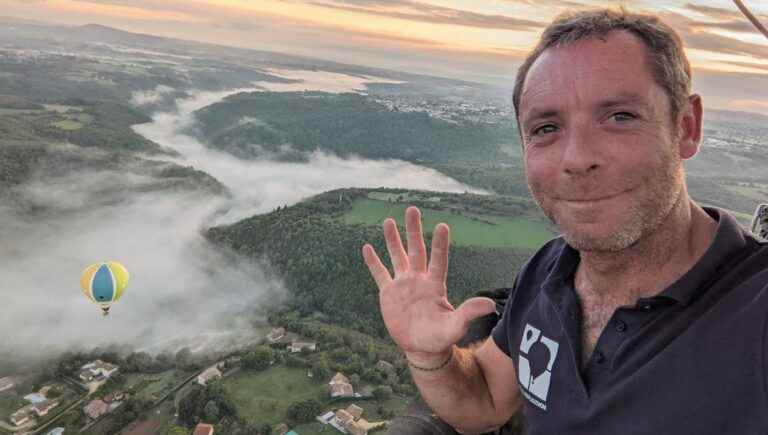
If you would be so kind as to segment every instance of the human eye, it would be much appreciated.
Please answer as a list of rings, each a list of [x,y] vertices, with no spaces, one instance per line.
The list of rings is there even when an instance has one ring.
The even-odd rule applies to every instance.
[[[532,130],[531,134],[535,136],[542,135],[550,133],[557,131],[557,127],[555,125],[551,124],[547,124],[536,127]]]
[[[618,122],[623,122],[631,120],[636,118],[637,116],[634,114],[629,112],[621,111],[623,112],[619,112],[613,113],[610,117],[610,118]]]

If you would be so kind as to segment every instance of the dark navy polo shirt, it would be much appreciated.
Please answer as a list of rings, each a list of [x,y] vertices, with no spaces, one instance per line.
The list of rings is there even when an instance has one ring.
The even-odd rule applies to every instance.
[[[707,208],[707,212],[718,221],[716,234],[709,248],[698,262],[671,286],[655,296],[637,300],[635,305],[618,307],[601,334],[589,361],[582,367],[581,308],[573,281],[580,255],[560,238],[550,241],[529,260],[519,273],[501,319],[492,334],[497,345],[513,359],[518,375],[517,383],[522,393],[528,435],[601,434],[683,435],[768,434],[768,338],[768,244],[759,242],[740,227],[733,217],[722,210]]]

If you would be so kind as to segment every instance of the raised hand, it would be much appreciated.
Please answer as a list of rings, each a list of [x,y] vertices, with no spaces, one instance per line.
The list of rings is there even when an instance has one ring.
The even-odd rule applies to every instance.
[[[469,322],[473,319],[495,311],[494,302],[487,298],[471,298],[456,309],[448,302],[446,285],[450,237],[448,225],[443,223],[437,225],[433,233],[431,257],[428,265],[426,250],[422,232],[420,211],[415,207],[409,207],[406,211],[406,225],[408,252],[404,248],[395,221],[391,219],[384,220],[384,232],[387,248],[392,260],[395,275],[393,279],[371,245],[367,244],[363,247],[364,259],[379,289],[380,307],[385,324],[392,338],[412,362],[427,365],[444,359],[453,344],[459,341],[466,331]]]

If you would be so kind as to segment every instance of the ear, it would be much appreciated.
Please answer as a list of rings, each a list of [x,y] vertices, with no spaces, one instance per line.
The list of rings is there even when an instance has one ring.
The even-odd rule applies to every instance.
[[[698,151],[701,142],[702,132],[702,124],[703,112],[701,96],[697,94],[693,94],[688,97],[688,104],[683,109],[681,113],[678,117],[679,145],[679,152],[681,159],[685,160],[694,156]]]

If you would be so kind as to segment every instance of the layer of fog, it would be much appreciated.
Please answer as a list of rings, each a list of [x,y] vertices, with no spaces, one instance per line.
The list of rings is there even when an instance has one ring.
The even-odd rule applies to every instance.
[[[230,189],[234,198],[229,204],[226,213],[217,216],[212,225],[230,223],[252,215],[270,211],[279,206],[290,205],[320,192],[345,187],[394,187],[451,192],[463,192],[486,193],[482,190],[473,188],[431,169],[398,160],[377,161],[358,158],[343,159],[337,156],[321,152],[312,152],[307,163],[278,162],[270,160],[243,160],[226,153],[208,148],[195,138],[182,132],[195,122],[193,112],[223,99],[228,95],[239,92],[260,91],[255,88],[221,92],[200,92],[189,98],[177,101],[177,111],[153,115],[153,122],[135,126],[134,130],[145,137],[179,152],[183,157],[167,159],[182,165],[191,165],[212,175]],[[287,74],[281,71],[282,77],[302,79],[302,83],[293,85],[302,89],[330,92],[353,92],[368,79],[320,71],[292,71]],[[258,87],[265,87],[267,82],[257,82]]]
[[[255,308],[283,300],[286,294],[280,282],[261,269],[261,265],[249,260],[235,259],[207,243],[200,232],[210,225],[235,221],[252,214],[267,212],[280,205],[290,205],[309,196],[334,188],[387,186],[460,192],[476,191],[437,172],[400,161],[370,161],[358,158],[344,159],[316,152],[307,163],[279,163],[265,160],[245,161],[211,150],[181,131],[193,121],[192,112],[233,93],[258,90],[258,86],[216,93],[201,93],[177,102],[177,111],[155,114],[152,122],[134,128],[146,137],[180,152],[184,157],[173,161],[207,171],[232,191],[232,199],[199,193],[164,192],[130,193],[132,186],[143,186],[148,180],[144,177],[109,171],[76,172],[57,178],[38,173],[31,182],[19,187],[16,193],[30,203],[44,205],[48,211],[32,218],[0,203],[0,267],[3,313],[0,317],[0,355],[41,357],[65,350],[119,344],[152,351],[175,350],[186,344],[200,350],[229,343],[246,343],[257,337],[251,322]],[[102,319],[99,308],[87,300],[79,288],[80,272],[89,264],[113,259],[124,264],[130,272],[129,288],[107,317]],[[322,72],[310,87],[326,90]],[[334,84],[333,91],[352,90],[357,84],[355,77],[344,90]],[[167,89],[154,90],[166,94]]]
[[[160,102],[164,96],[173,92],[175,89],[165,85],[158,85],[153,90],[137,91],[132,94],[131,103],[137,106],[140,106],[152,104]]]
[[[278,92],[294,91],[315,90],[335,93],[346,92],[365,91],[367,83],[387,83],[396,84],[402,82],[384,78],[364,75],[349,75],[324,71],[290,70],[272,68],[266,70],[269,74],[292,80],[298,80],[298,82],[290,83],[281,83],[261,81],[255,84],[267,90]]]
[[[0,208],[0,241],[0,274],[3,278],[3,314],[0,318],[0,353],[11,353],[18,358],[50,355],[64,350],[87,349],[102,345],[117,344],[138,348],[177,339],[170,351],[185,345],[194,345],[199,335],[212,331],[226,331],[230,339],[242,343],[255,339],[255,331],[248,320],[254,308],[269,300],[279,300],[283,294],[280,284],[267,278],[256,264],[232,258],[210,247],[200,235],[201,225],[218,207],[216,198],[193,193],[153,192],[126,197],[104,188],[109,183],[95,183],[94,180],[120,180],[127,187],[137,180],[124,179],[121,173],[101,171],[54,179],[42,175],[19,192],[29,201],[47,205],[48,212],[31,218],[12,209]],[[130,274],[129,286],[123,298],[114,305],[109,316],[102,318],[99,308],[86,299],[79,287],[80,272],[90,263],[115,259],[125,265]]]

